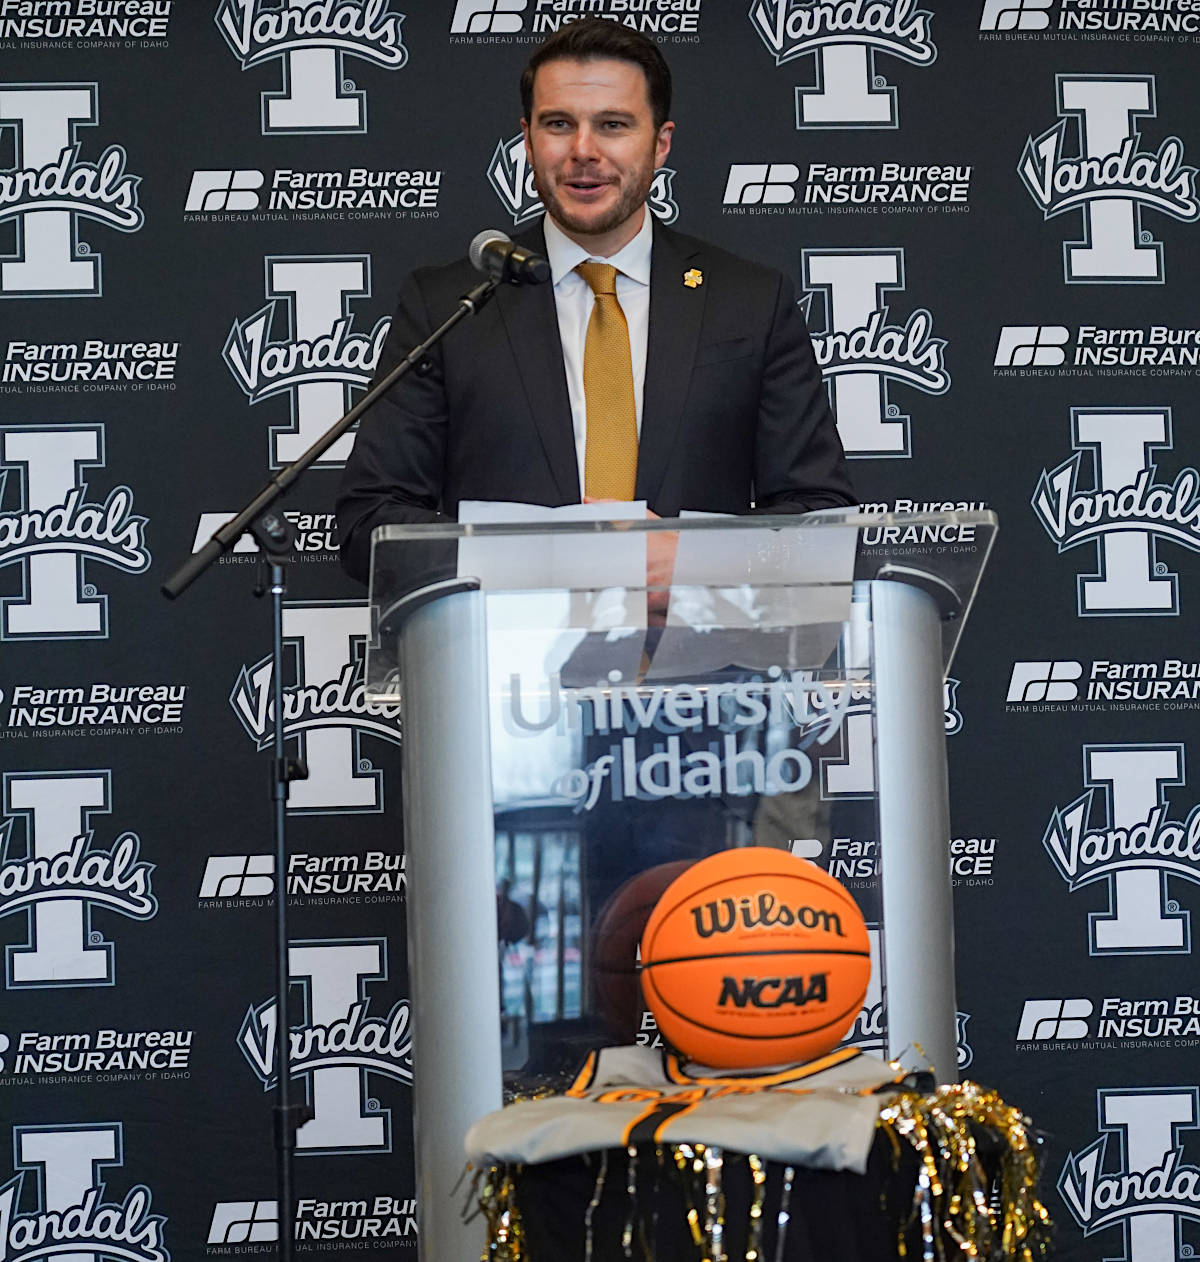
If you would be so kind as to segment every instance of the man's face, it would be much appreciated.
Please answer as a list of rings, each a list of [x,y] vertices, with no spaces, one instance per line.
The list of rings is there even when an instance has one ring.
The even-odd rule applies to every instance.
[[[644,218],[642,210],[656,170],[669,153],[673,122],[654,127],[645,76],[637,65],[618,59],[575,60],[560,59],[540,66],[533,85],[532,118],[521,121],[537,190],[551,217],[569,234],[601,255],[612,254],[636,234]]]

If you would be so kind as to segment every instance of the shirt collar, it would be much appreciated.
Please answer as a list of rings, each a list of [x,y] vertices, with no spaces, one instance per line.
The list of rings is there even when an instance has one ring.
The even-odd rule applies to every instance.
[[[653,216],[647,205],[642,225],[635,237],[613,256],[598,260],[612,265],[623,275],[640,284],[649,286],[653,237]],[[552,281],[555,286],[573,274],[577,265],[593,257],[587,250],[565,234],[547,214],[543,221],[547,257],[551,267]]]

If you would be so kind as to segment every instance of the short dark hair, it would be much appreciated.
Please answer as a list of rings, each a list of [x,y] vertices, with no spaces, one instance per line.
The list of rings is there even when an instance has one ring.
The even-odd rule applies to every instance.
[[[647,37],[611,19],[590,17],[563,25],[534,51],[521,76],[520,87],[523,117],[531,121],[534,82],[538,69],[548,61],[612,59],[627,61],[639,67],[645,75],[654,128],[660,128],[670,115],[672,86],[670,70],[657,45]]]

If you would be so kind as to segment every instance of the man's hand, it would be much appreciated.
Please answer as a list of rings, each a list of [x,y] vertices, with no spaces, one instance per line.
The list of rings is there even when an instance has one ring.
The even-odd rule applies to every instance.
[[[647,569],[646,584],[648,588],[659,588],[647,592],[648,625],[661,627],[665,625],[678,542],[678,531],[647,531]],[[585,496],[583,502],[588,504],[621,502],[614,500]],[[647,508],[646,513],[647,519],[661,520],[660,516]]]
[[[647,531],[647,587],[660,589],[648,591],[647,604],[650,626],[665,626],[671,585],[679,539],[677,531]],[[647,508],[647,519],[661,520],[660,516]]]

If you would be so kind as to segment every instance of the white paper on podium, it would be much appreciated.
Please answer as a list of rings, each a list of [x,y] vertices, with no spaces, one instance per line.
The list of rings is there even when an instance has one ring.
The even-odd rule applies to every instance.
[[[495,644],[504,643],[504,655],[541,660],[543,673],[571,672],[570,662],[587,673],[587,654],[580,660],[580,646],[590,637],[600,636],[595,653],[622,676],[633,677],[640,662],[646,627],[646,531],[606,531],[568,534],[532,533],[512,536],[468,535],[459,540],[458,576],[475,578],[490,595],[488,607],[489,630]],[[609,502],[552,508],[508,502],[464,501],[458,506],[461,524],[560,523],[646,520],[646,502]]]
[[[648,677],[667,677],[734,666],[760,669],[774,664],[807,667],[821,665],[839,638],[842,624],[849,618],[858,532],[854,526],[804,524],[813,515],[797,516],[784,527],[745,528],[734,531],[680,532],[666,625]],[[721,514],[683,512],[682,519],[721,518]],[[788,627],[785,637],[765,634]]]
[[[530,533],[518,536],[464,536],[459,542],[458,577],[476,577],[484,590],[645,588],[646,567],[646,533],[642,531],[609,532],[567,535]],[[646,502],[613,502],[568,505],[556,508],[507,502],[465,501],[459,504],[460,524],[497,524],[542,523],[547,525],[602,521],[645,521]]]

